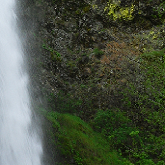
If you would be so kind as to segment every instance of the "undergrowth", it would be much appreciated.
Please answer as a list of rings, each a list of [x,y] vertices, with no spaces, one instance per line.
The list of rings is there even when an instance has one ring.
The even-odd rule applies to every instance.
[[[93,131],[93,129],[86,123],[78,117],[68,114],[60,114],[56,112],[52,112],[47,115],[48,120],[52,122],[52,126],[54,127],[54,131],[57,133],[53,134],[58,138],[58,142],[57,146],[61,153],[65,158],[66,160],[65,165],[67,164],[88,165],[111,165],[109,164],[118,165],[125,165],[130,163],[124,159],[114,151],[113,150],[109,144],[106,139],[99,134]],[[68,163],[72,161],[72,163]]]
[[[80,112],[79,109],[82,105],[82,101],[80,98],[79,100],[70,95],[51,96],[50,99],[52,105],[54,100],[58,100],[59,102],[51,108],[59,112],[48,112],[46,116],[47,118],[52,124],[54,132],[53,134],[57,139],[57,146],[61,153],[65,158],[65,165],[69,164],[86,165],[123,165],[127,164],[132,165],[165,165],[165,148],[164,150],[165,142],[165,114],[164,110],[165,100],[165,71],[165,49],[159,51],[155,51],[143,54],[135,60],[134,70],[135,69],[134,81],[127,82],[126,86],[120,92],[121,104],[117,105],[110,109],[98,109],[94,111],[93,118],[87,119],[88,123],[77,117],[90,109],[91,104],[86,108],[84,112]]]

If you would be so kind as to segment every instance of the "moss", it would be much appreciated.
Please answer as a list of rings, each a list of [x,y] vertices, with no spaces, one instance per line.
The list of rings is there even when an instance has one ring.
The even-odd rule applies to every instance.
[[[111,16],[112,16],[113,20],[121,19],[128,20],[132,20],[134,18],[132,14],[133,14],[134,10],[134,6],[133,3],[131,7],[120,7],[120,2],[115,2],[111,3],[110,1],[106,3],[108,4],[107,5],[104,9],[104,11],[108,11],[108,15]]]
[[[93,4],[92,7],[93,9],[97,9],[99,7],[95,4]]]
[[[72,68],[76,67],[76,65],[74,61],[68,61],[67,64],[68,67],[72,69]]]
[[[56,133],[52,135],[58,136],[57,137],[58,141],[58,148],[63,156],[65,157],[67,164],[88,165],[109,165],[111,164],[116,165],[120,165],[131,164],[125,160],[118,155],[115,151],[111,151],[111,148],[107,141],[100,135],[94,132],[92,128],[78,117],[68,114],[61,114],[53,112],[52,112],[47,115],[47,120],[51,121],[52,125],[55,129]]]
[[[84,13],[85,13],[89,12],[90,8],[90,5],[86,6],[83,8]]]
[[[101,57],[104,53],[104,52],[97,48],[96,47],[93,51],[94,55],[99,59],[101,58]],[[100,62],[101,61],[99,61],[99,62]]]
[[[48,47],[45,43],[44,45],[43,43],[42,48],[50,52],[51,59],[54,61],[61,62],[62,61],[61,54],[49,46]]]

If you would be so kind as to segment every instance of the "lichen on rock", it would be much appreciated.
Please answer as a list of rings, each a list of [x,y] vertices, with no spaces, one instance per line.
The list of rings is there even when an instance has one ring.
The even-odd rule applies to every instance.
[[[108,12],[107,14],[112,17],[113,20],[122,19],[127,20],[131,20],[135,17],[131,14],[133,14],[135,5],[131,4],[133,5],[126,7],[122,7],[120,6],[121,2],[122,1],[116,0],[112,0],[114,1],[109,0],[109,2],[107,2],[107,6],[104,8],[104,12]]]

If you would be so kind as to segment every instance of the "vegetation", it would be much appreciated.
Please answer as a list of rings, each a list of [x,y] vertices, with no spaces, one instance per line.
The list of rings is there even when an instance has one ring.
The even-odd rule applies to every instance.
[[[164,61],[165,57],[164,40],[164,26],[159,27],[153,26],[160,24],[164,21],[164,1],[160,0],[157,1],[149,0],[144,1],[140,0],[131,1],[105,0],[96,1],[92,0],[88,1],[57,1],[51,0],[52,10],[49,12],[55,14],[46,14],[48,22],[46,24],[46,39],[43,46],[45,50],[47,64],[46,69],[49,74],[45,84],[52,89],[48,98],[48,105],[49,109],[45,116],[47,120],[51,123],[53,130],[51,133],[53,142],[58,149],[63,159],[60,165],[120,165],[124,164],[133,165],[165,165],[165,115],[164,111],[165,99],[165,65]]]
[[[56,112],[52,112],[47,114],[47,116],[48,120],[52,122],[54,130],[54,134],[58,139],[57,146],[61,153],[65,158],[66,159],[65,164],[65,165],[69,164],[86,165],[90,164],[91,165],[107,165],[111,164],[118,165],[125,165],[130,164],[129,162],[124,159],[114,151],[110,148],[110,146],[104,137],[103,137],[99,134],[93,131],[92,128],[78,117],[68,114],[60,114]],[[73,159],[72,161],[71,163],[71,159]]]
[[[86,111],[89,110],[95,117],[86,119],[88,124],[79,118],[85,112],[80,112],[79,110],[83,103],[82,100],[76,100],[73,96],[62,93],[56,97],[52,94],[50,97],[49,101],[51,105],[55,105],[56,106],[51,108],[59,112],[50,112],[46,115],[47,119],[51,122],[54,129],[53,135],[58,139],[57,146],[63,156],[68,164],[83,164],[81,165],[90,164],[106,165],[115,164],[125,164],[146,165],[162,165],[165,163],[165,159],[164,155],[165,151],[164,147],[165,143],[165,124],[164,126],[165,118],[164,111],[165,97],[164,80],[165,78],[164,73],[165,65],[164,61],[165,55],[165,49],[159,51],[155,51],[143,54],[134,61],[136,61],[135,68],[137,71],[136,80],[130,82],[121,90],[120,97],[122,96],[121,103],[119,106],[115,106],[111,109],[107,109],[91,111],[91,104],[87,107]],[[83,89],[86,87],[81,85]],[[52,104],[54,100],[55,104]],[[68,163],[72,160],[72,163]]]
[[[133,14],[134,10],[134,6],[133,3],[131,7],[120,7],[120,5],[118,1],[115,1],[113,4],[110,0],[107,4],[107,8],[106,6],[104,10],[106,12],[108,9],[108,15],[114,20],[121,19],[128,20],[132,20],[134,18],[132,14]]]
[[[96,57],[99,58],[105,53],[97,48],[96,47],[93,51]]]
[[[148,0],[144,1],[142,0],[126,1],[113,0],[109,0],[107,3],[107,4],[104,9],[104,12],[108,15],[111,20],[116,21],[124,21],[129,22],[133,20],[135,22],[137,22],[141,20],[143,23],[143,21],[147,21],[147,19],[150,21],[156,23],[154,24],[159,24],[163,22],[165,17],[164,12],[165,2],[162,0],[155,1],[153,0]],[[144,22],[143,26],[145,24]]]

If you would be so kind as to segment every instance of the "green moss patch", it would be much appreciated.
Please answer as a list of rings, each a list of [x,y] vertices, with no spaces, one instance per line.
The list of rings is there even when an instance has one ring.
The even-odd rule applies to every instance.
[[[110,146],[108,142],[100,135],[93,131],[92,128],[78,117],[68,114],[61,114],[53,112],[52,112],[47,115],[48,120],[51,122],[55,132],[53,135],[57,137],[58,141],[58,148],[63,156],[64,156],[66,160],[65,165],[67,164],[88,165],[120,165],[131,164],[119,156],[116,152],[112,151]]]

